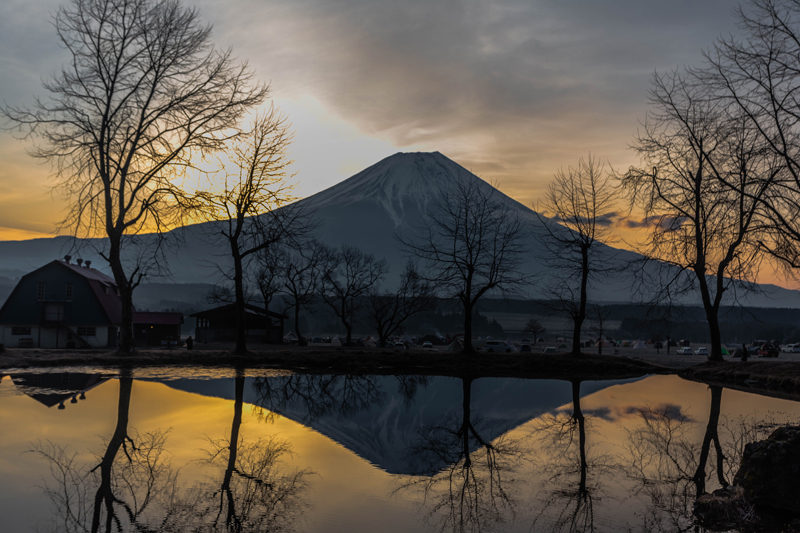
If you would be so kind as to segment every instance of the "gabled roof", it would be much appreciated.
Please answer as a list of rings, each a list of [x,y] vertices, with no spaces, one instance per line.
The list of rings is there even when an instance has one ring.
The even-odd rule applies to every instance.
[[[97,281],[111,286],[116,287],[114,279],[96,269],[84,266],[80,266],[75,263],[69,263],[59,260],[55,260],[54,263],[57,263],[88,279]]]
[[[23,280],[35,275],[42,270],[53,267],[67,269],[71,274],[76,274],[85,279],[110,324],[120,324],[122,316],[122,303],[116,284],[112,278],[96,269],[60,260],[54,260],[22,276]],[[22,282],[22,279],[14,289],[0,309],[1,316]]]
[[[50,263],[55,263],[87,279],[92,290],[96,298],[102,307],[107,317],[112,324],[119,324],[122,319],[121,309],[122,309],[121,299],[118,293],[117,286],[114,280],[110,277],[96,269],[60,260],[56,260]]]
[[[231,313],[235,311],[235,304],[231,303],[194,313],[190,317],[199,317],[204,318],[213,315],[224,313]],[[269,316],[273,318],[283,319],[287,316],[250,304],[245,304],[246,313],[262,317]]]
[[[108,380],[111,377],[101,374],[71,373],[42,374],[32,373],[21,373],[12,375],[12,379],[17,389],[46,406],[51,407],[89,390]]]

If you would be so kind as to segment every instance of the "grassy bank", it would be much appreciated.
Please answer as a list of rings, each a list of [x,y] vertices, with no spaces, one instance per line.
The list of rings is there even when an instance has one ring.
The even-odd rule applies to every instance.
[[[753,361],[744,363],[737,361],[725,361],[718,363],[705,363],[681,370],[678,374],[684,378],[743,391],[795,400],[800,400],[800,362],[768,361]]]
[[[466,373],[474,377],[509,377],[589,380],[587,379],[621,379],[672,371],[642,361],[614,356],[547,354],[477,354],[472,356],[451,352],[401,352],[377,349],[332,349],[297,348],[252,352],[246,355],[233,355],[223,350],[142,350],[130,355],[120,355],[113,352],[62,350],[8,350],[0,356],[0,369],[20,368],[85,366],[104,367],[132,366],[139,367],[173,366],[238,367],[278,369],[308,373],[355,374],[377,374],[462,376]]]

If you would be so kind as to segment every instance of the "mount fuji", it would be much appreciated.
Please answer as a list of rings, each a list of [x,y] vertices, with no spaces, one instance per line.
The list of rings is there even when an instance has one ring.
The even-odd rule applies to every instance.
[[[548,230],[543,225],[557,223],[539,217],[532,209],[509,197],[439,152],[428,153],[398,153],[382,160],[338,184],[297,202],[297,206],[315,222],[314,237],[330,246],[351,245],[386,260],[389,267],[385,285],[394,284],[409,258],[397,238],[412,239],[426,224],[441,202],[459,184],[470,183],[486,191],[491,191],[504,210],[519,217],[525,248],[521,263],[525,272],[538,282],[519,295],[534,298],[548,298],[552,282],[558,276],[541,243]],[[222,242],[213,222],[177,228],[170,233],[178,244],[167,250],[167,258],[171,272],[170,281],[177,283],[215,283],[219,281],[219,269],[227,264],[226,245]],[[620,269],[590,286],[590,299],[596,302],[630,303],[642,300],[633,272],[623,267],[641,256],[635,253],[600,244],[596,249],[595,260]],[[15,278],[67,252],[74,241],[68,237],[0,242],[0,277]],[[760,285],[761,290],[739,299],[744,305],[763,307],[800,307],[800,292],[771,285]],[[698,304],[700,299],[687,296],[685,304]],[[102,264],[98,257],[90,257],[96,266]],[[153,238],[143,234],[139,239],[145,242]]]

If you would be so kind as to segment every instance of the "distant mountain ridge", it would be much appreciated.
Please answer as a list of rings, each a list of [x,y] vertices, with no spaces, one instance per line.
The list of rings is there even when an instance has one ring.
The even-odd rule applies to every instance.
[[[390,268],[386,286],[393,284],[409,258],[397,240],[397,235],[410,240],[424,226],[440,200],[459,183],[470,182],[485,190],[494,190],[495,198],[505,210],[519,217],[524,240],[529,244],[521,260],[527,273],[538,282],[519,295],[534,298],[550,297],[548,283],[557,274],[549,263],[539,240],[547,233],[543,225],[556,223],[541,220],[532,209],[509,197],[439,152],[425,153],[395,153],[338,184],[297,202],[298,206],[316,222],[315,237],[330,246],[351,245],[385,259]],[[179,228],[169,233],[177,244],[167,250],[172,280],[178,283],[213,283],[219,279],[218,264],[227,265],[226,249],[212,222]],[[64,254],[73,241],[68,237],[0,242],[0,277],[16,277]],[[600,244],[594,260],[619,267],[620,271],[590,285],[590,299],[597,302],[635,302],[641,300],[633,273],[622,268],[640,255]],[[761,285],[762,292],[748,295],[741,301],[745,305],[763,307],[800,307],[800,292],[769,285]],[[699,298],[687,297],[679,303],[699,305]],[[152,237],[144,235],[139,238],[144,242]],[[90,257],[99,266],[98,258]]]

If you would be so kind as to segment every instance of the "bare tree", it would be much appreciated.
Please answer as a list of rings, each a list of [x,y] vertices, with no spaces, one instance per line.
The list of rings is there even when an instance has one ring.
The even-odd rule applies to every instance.
[[[409,478],[400,490],[416,489],[422,491],[431,519],[439,519],[439,531],[451,530],[458,533],[492,531],[505,522],[515,509],[515,470],[523,459],[518,442],[505,435],[490,442],[476,429],[474,417],[471,410],[471,395],[472,377],[462,377],[461,418],[457,416],[443,420],[440,425],[423,428],[420,432],[420,441],[413,451],[415,457],[422,461],[423,469],[420,474]]]
[[[258,253],[254,263],[250,270],[251,275],[261,297],[264,309],[269,311],[273,300],[277,294],[281,291],[282,281],[282,274],[285,258],[283,251],[273,247],[269,247],[262,250]]]
[[[800,101],[796,96],[800,81],[800,4],[795,0],[751,0],[739,9],[740,36],[721,39],[707,55],[707,65],[695,73],[721,104],[734,107],[741,116],[747,127],[780,166],[780,172],[771,179],[765,194],[759,197],[768,223],[759,237],[760,246],[791,269],[800,269],[800,120]]]
[[[308,485],[306,479],[310,472],[303,470],[284,472],[280,463],[285,456],[291,454],[291,444],[274,436],[248,443],[240,434],[244,401],[245,373],[243,369],[236,369],[234,409],[229,439],[212,442],[208,463],[225,467],[220,485],[196,510],[196,525],[204,529],[208,527],[218,530],[224,526],[227,531],[294,531],[298,516],[303,507],[302,496]]]
[[[4,114],[29,134],[41,140],[34,155],[54,162],[60,179],[58,185],[72,205],[65,222],[77,235],[107,237],[107,248],[102,254],[111,269],[123,303],[119,351],[133,351],[133,291],[153,265],[139,261],[132,265],[123,263],[123,248],[130,246],[129,236],[146,231],[159,233],[181,220],[183,192],[176,181],[195,159],[219,149],[231,134],[230,129],[248,109],[264,100],[267,89],[262,85],[251,85],[252,75],[245,65],[236,65],[229,53],[214,49],[210,40],[211,27],[201,24],[196,10],[184,7],[179,1],[153,0],[74,0],[54,17],[56,32],[71,58],[59,74],[44,85],[50,97],[36,102],[32,109],[4,108]]]
[[[590,278],[608,270],[608,265],[599,263],[594,257],[597,244],[609,239],[608,227],[603,223],[606,215],[614,208],[614,191],[606,164],[590,156],[585,159],[579,159],[577,166],[558,171],[549,186],[543,204],[539,209],[542,225],[546,230],[544,243],[554,264],[563,275],[556,282],[556,297],[570,315],[573,325],[571,353],[577,356],[581,350],[581,330],[587,314],[588,290]],[[555,225],[543,220],[545,215],[561,225]]]
[[[246,308],[245,273],[249,259],[259,252],[268,253],[268,249],[283,239],[297,221],[298,210],[284,207],[291,199],[286,178],[288,163],[284,151],[291,140],[284,120],[272,107],[269,112],[257,117],[249,130],[234,140],[230,154],[234,170],[225,173],[224,183],[218,192],[200,192],[195,196],[199,208],[208,221],[219,221],[219,231],[227,241],[233,265],[234,304],[235,308],[236,330],[234,353],[246,353]]]
[[[321,295],[326,304],[333,310],[345,328],[347,345],[352,344],[352,332],[354,320],[362,298],[367,296],[372,288],[380,281],[386,270],[385,262],[378,260],[373,256],[352,247],[345,246],[332,256],[332,261],[322,277]]]
[[[668,265],[662,291],[666,296],[699,290],[708,325],[711,347],[709,360],[722,360],[719,311],[725,293],[747,288],[746,281],[755,279],[760,264],[759,239],[764,233],[759,213],[761,200],[779,171],[753,132],[742,119],[708,97],[703,87],[694,85],[677,73],[668,76],[656,75],[651,96],[653,108],[635,146],[643,160],[643,168],[631,168],[621,181],[633,203],[642,209],[651,231],[643,253]]]
[[[431,307],[433,300],[431,287],[428,282],[421,277],[413,264],[409,263],[402,275],[399,287],[393,294],[389,294],[373,292],[370,296],[370,310],[378,335],[380,345],[384,347],[390,336],[396,333],[409,318]]]
[[[600,484],[592,480],[602,479],[613,467],[608,457],[597,454],[588,454],[592,450],[587,447],[587,435],[586,420],[580,404],[580,380],[571,380],[572,412],[568,415],[565,408],[541,417],[534,423],[534,436],[540,440],[540,449],[544,463],[542,467],[549,490],[543,491],[547,496],[531,529],[547,528],[552,531],[594,531],[594,499],[601,488]]]
[[[516,288],[528,280],[519,270],[522,242],[520,223],[516,215],[500,203],[495,189],[483,183],[470,181],[458,184],[453,193],[443,198],[441,203],[431,215],[429,227],[419,235],[402,241],[404,246],[425,263],[425,277],[449,297],[456,297],[461,304],[464,316],[464,353],[473,353],[472,334],[473,317],[479,299],[490,291],[506,291]]]
[[[300,344],[305,344],[305,339],[301,333],[300,316],[301,311],[312,302],[320,287],[330,263],[331,251],[322,244],[316,241],[309,241],[287,251],[281,257],[280,263],[282,290],[290,299],[289,307],[293,312],[294,317],[295,333]]]
[[[120,368],[116,426],[94,468],[87,470],[80,460],[82,453],[68,452],[66,447],[53,443],[39,443],[34,450],[48,461],[54,484],[46,486],[45,491],[62,517],[58,530],[70,532],[106,532],[127,530],[158,531],[175,530],[182,522],[177,513],[165,511],[176,498],[177,488],[177,472],[170,467],[167,455],[164,451],[166,438],[163,432],[137,433],[129,427],[133,377],[130,369]]]
[[[525,333],[530,333],[532,336],[534,346],[538,341],[539,336],[547,329],[538,321],[534,318],[530,318],[526,324],[524,330]]]

